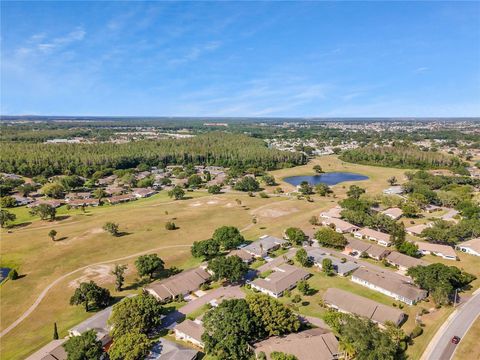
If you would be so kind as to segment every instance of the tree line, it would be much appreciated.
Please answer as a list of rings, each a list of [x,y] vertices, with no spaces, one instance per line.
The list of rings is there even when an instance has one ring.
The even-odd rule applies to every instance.
[[[244,135],[238,135],[222,133],[211,133],[185,139],[169,139],[157,141],[149,140],[135,141],[121,144],[113,143],[71,144],[53,144],[5,142],[1,148],[0,171],[28,176],[50,176],[62,174],[75,174],[88,177],[96,171],[108,168],[119,169],[133,168],[143,163],[153,166],[163,167],[169,165],[184,165],[188,164],[246,168],[251,167],[261,167],[268,170],[297,165],[306,163],[306,158],[303,154],[269,149],[263,141]]]

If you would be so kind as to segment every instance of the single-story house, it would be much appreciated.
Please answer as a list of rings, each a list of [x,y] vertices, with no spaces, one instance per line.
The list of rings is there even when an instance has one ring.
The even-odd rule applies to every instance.
[[[151,172],[149,171],[144,171],[137,173],[135,176],[135,177],[137,180],[141,180],[150,176],[151,174]]]
[[[110,175],[110,176],[103,178],[100,179],[96,182],[100,185],[105,185],[112,184],[117,178],[117,176],[115,175]]]
[[[89,199],[92,197],[92,193],[90,192],[70,192],[65,195],[65,198],[67,201],[75,199]]]
[[[271,236],[264,235],[257,240],[246,246],[242,247],[242,250],[246,251],[246,252],[251,254],[256,257],[265,257],[269,253],[278,249],[283,245],[289,244],[286,240]]]
[[[15,199],[17,207],[18,206],[22,206],[30,204],[35,201],[35,200],[29,197],[25,197],[20,195],[21,194],[13,194],[11,197]]]
[[[378,244],[382,246],[387,247],[391,245],[390,236],[389,234],[385,233],[375,230],[367,228],[363,228],[355,232],[354,236],[360,239],[366,239],[374,241]]]
[[[241,258],[243,262],[249,264],[253,261],[254,257],[252,254],[242,249],[237,249],[230,251],[230,253],[226,256],[237,256]]]
[[[282,297],[285,291],[293,289],[297,284],[301,280],[307,279],[311,274],[306,271],[293,265],[283,264],[273,269],[273,272],[266,279],[258,278],[251,283],[251,287],[261,292],[276,298]]]
[[[428,291],[420,289],[411,283],[409,278],[400,275],[387,270],[382,271],[369,268],[360,268],[352,274],[351,280],[354,282],[384,294],[402,302],[412,305],[427,297]]]
[[[332,218],[341,218],[341,214],[340,214],[343,209],[339,206],[335,206],[337,207],[334,207],[325,212],[322,212],[320,215],[321,218],[329,219]]]
[[[322,221],[322,225],[326,226],[330,226],[334,228],[336,232],[341,233],[353,233],[360,229],[356,226],[348,222],[341,219],[335,218],[330,218]]]
[[[193,321],[186,318],[184,321],[176,325],[173,329],[175,334],[175,338],[178,340],[182,340],[193,344],[203,349],[204,345],[202,340],[202,336],[205,330],[201,322],[197,320]]]
[[[398,326],[404,321],[406,314],[395,308],[376,302],[365,297],[354,294],[350,292],[335,288],[328,288],[323,297],[324,303],[328,306],[343,312],[354,314],[368,319],[376,323],[384,325],[387,322],[391,322]]]
[[[333,268],[336,273],[342,276],[347,276],[359,267],[360,265],[350,261],[343,262],[339,259],[323,252],[323,251],[319,249],[312,248],[307,250],[307,254],[310,259],[314,265],[322,269],[323,260],[329,258],[332,262]]]
[[[381,213],[387,216],[393,220],[397,220],[398,219],[403,215],[403,211],[399,208],[395,207],[396,208],[390,208],[383,211]]]
[[[69,200],[68,205],[75,208],[85,206],[99,206],[99,200],[97,199],[71,199],[73,200]]]
[[[281,352],[293,355],[299,360],[331,360],[343,358],[342,351],[340,350],[338,341],[334,335],[327,330],[320,328],[314,328],[295,333],[291,333],[284,336],[274,336],[253,345],[256,356],[263,351],[269,360],[271,359],[271,353],[276,352]]]
[[[377,260],[381,260],[387,256],[391,251],[385,248],[385,247],[355,239],[348,239],[348,243],[345,247],[345,251],[348,253],[357,253],[357,256],[359,256],[363,253],[366,253],[370,257]]]
[[[417,245],[420,253],[424,255],[428,254],[432,254],[443,258],[449,260],[456,260],[457,256],[454,250],[451,246],[438,244],[434,244],[426,242],[416,242],[415,244]]]
[[[428,224],[419,224],[407,228],[405,229],[408,234],[414,236],[420,236],[423,231],[424,230],[432,226]]]
[[[396,251],[392,251],[385,259],[390,264],[398,267],[400,270],[405,271],[412,267],[419,266],[426,266],[430,264],[423,260],[412,257],[401,253]]]
[[[57,339],[59,340],[54,340],[49,343],[33,354],[29,356],[26,360],[67,360],[67,354],[63,346],[63,345],[67,339]]]
[[[187,270],[163,280],[151,284],[145,287],[144,290],[163,302],[167,301],[181,295],[185,296],[199,289],[201,285],[209,281],[210,275],[203,267],[199,267],[193,269]]]
[[[123,187],[113,186],[109,186],[105,189],[105,193],[110,196],[118,195],[123,194],[125,190]]]
[[[27,205],[27,207],[32,208],[33,208],[42,204],[46,204],[51,206],[55,208],[57,208],[64,204],[64,201],[62,200],[47,200],[39,199]]]
[[[198,357],[198,351],[193,349],[182,346],[172,341],[170,341],[164,338],[160,338],[157,342],[154,343],[151,349],[149,355],[144,360],[196,360]]]
[[[84,332],[90,330],[95,330],[97,334],[97,340],[101,341],[103,346],[107,345],[112,340],[109,334],[111,328],[108,324],[108,320],[112,312],[112,306],[111,306],[98,312],[78,325],[69,330],[69,336],[80,336]]]
[[[125,194],[121,195],[118,195],[107,198],[104,199],[109,203],[113,205],[116,204],[132,201],[137,199],[137,197],[131,194]]]
[[[157,193],[157,191],[151,188],[135,188],[132,193],[135,197],[140,198],[144,198],[149,197]]]
[[[458,250],[459,250],[466,253],[477,256],[480,256],[480,238],[477,238],[467,241],[461,243],[456,246]]]
[[[403,194],[404,190],[403,190],[402,186],[392,186],[388,188],[383,190],[383,193],[387,195],[399,195]]]

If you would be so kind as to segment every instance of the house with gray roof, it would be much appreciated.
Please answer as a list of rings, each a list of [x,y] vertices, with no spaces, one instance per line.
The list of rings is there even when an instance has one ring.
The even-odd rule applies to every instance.
[[[401,253],[396,251],[393,251],[385,258],[388,263],[397,267],[403,271],[407,271],[409,268],[421,265],[422,266],[426,266],[430,264],[423,260],[412,257]]]
[[[145,360],[197,360],[199,352],[196,350],[182,346],[172,341],[170,341],[164,338],[160,338],[153,346],[149,354]]]
[[[356,254],[356,256],[360,256],[362,253],[366,253],[369,257],[377,260],[381,260],[387,256],[391,251],[385,247],[355,239],[349,238],[346,246],[345,247],[345,251],[351,254]]]
[[[66,339],[57,339],[59,340],[54,340],[49,343],[33,354],[26,358],[26,360],[67,360],[67,354],[63,346]]]
[[[384,325],[387,322],[391,322],[398,326],[404,321],[406,314],[398,309],[376,302],[365,297],[354,294],[350,292],[335,288],[328,288],[323,297],[325,304],[330,307],[342,312],[354,314],[368,319],[376,323]]]
[[[267,277],[263,279],[259,278],[255,280],[251,283],[251,287],[261,292],[276,298],[282,297],[285,291],[293,289],[299,281],[307,279],[310,275],[306,270],[287,264],[283,264],[275,268],[273,272]]]
[[[193,321],[186,318],[184,321],[176,325],[173,329],[177,340],[181,340],[189,342],[201,348],[205,347],[202,338],[202,336],[205,330],[203,326],[201,321],[197,320]]]
[[[321,269],[322,265],[324,259],[331,259],[334,270],[336,273],[342,276],[347,276],[355,270],[361,266],[351,261],[342,262],[340,259],[330,255],[319,249],[313,248],[307,250],[307,254],[310,259],[313,263],[313,264]]]
[[[110,326],[108,324],[108,320],[112,312],[113,307],[111,306],[98,312],[78,325],[74,327],[69,330],[69,336],[79,336],[86,331],[90,330],[94,330],[97,334],[97,339],[102,342],[103,346],[111,342],[111,338],[109,334],[110,330]]]
[[[248,245],[242,247],[242,251],[243,250],[251,254],[256,257],[266,257],[269,253],[278,249],[283,245],[289,244],[286,240],[271,236],[267,235],[264,235],[257,240]]]

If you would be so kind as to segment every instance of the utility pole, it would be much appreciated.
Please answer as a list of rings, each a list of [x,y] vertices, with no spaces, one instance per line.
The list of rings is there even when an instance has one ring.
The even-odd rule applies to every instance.
[[[454,305],[454,309],[456,307],[457,299],[458,288],[456,289],[455,290]]]

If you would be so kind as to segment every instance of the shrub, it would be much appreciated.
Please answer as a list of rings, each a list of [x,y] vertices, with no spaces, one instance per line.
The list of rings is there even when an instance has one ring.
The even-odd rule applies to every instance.
[[[9,272],[8,277],[11,280],[15,280],[19,278],[19,277],[18,273],[16,269],[13,269]]]
[[[296,294],[292,299],[293,304],[294,303],[298,303],[301,302],[302,299],[300,295]]]
[[[423,331],[422,327],[421,327],[417,325],[412,331],[410,335],[410,338],[413,339],[419,336],[423,333]]]
[[[165,224],[166,231],[167,230],[176,230],[177,228],[176,224],[174,222],[170,222],[170,221]]]

